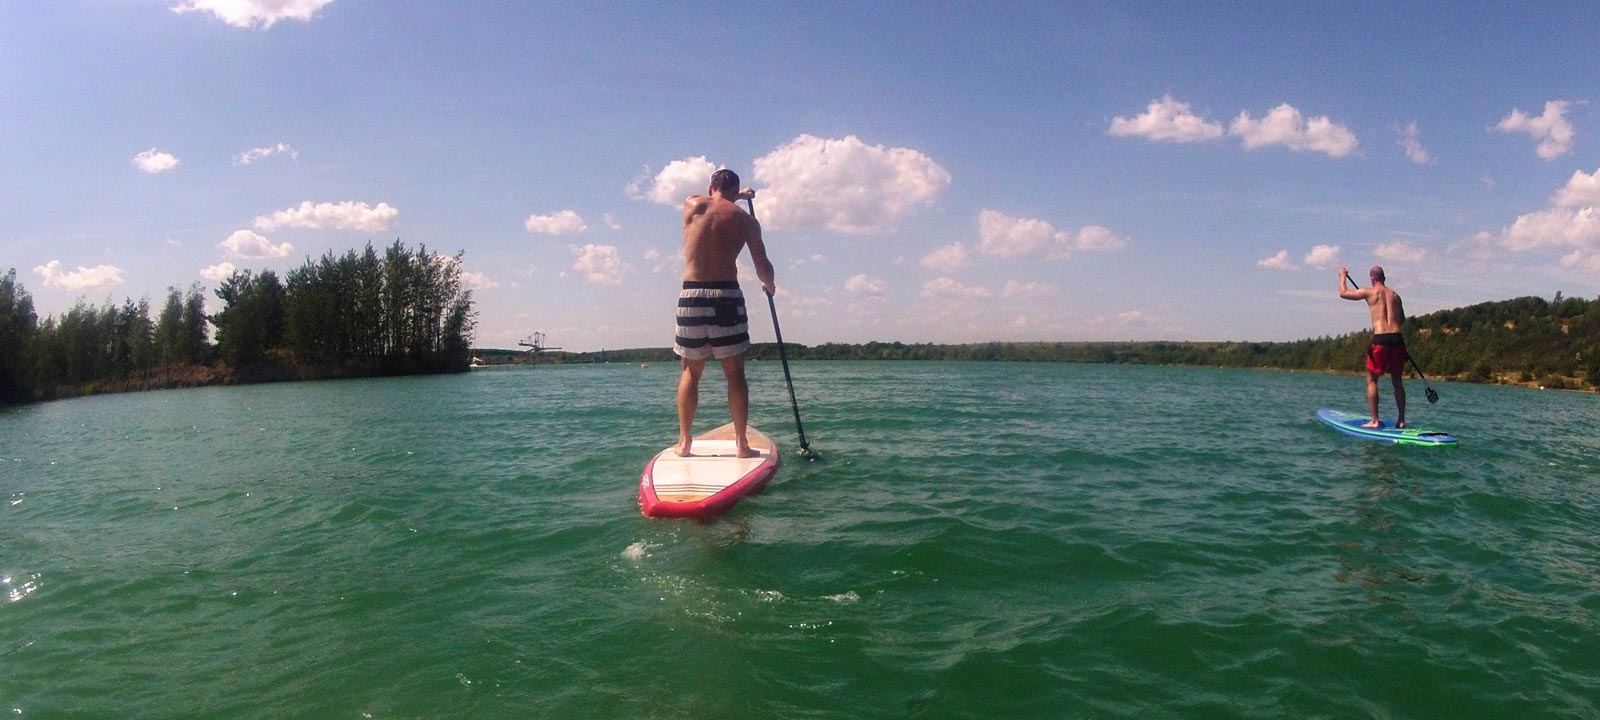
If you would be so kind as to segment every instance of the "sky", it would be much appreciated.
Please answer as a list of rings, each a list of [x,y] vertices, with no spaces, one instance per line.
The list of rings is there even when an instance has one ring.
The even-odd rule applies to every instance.
[[[777,278],[776,305],[786,341],[802,343],[1141,340],[1292,340],[1361,330],[1367,314],[1336,296],[1338,268],[1383,265],[1411,314],[1527,295],[1600,296],[1600,3],[1109,3],[817,2],[714,5],[673,3],[375,2],[360,0],[62,0],[0,3],[0,269],[14,268],[40,314],[146,297],[158,308],[169,287],[214,287],[232,270],[285,272],[323,254],[401,242],[461,258],[478,313],[477,346],[508,348],[540,331],[549,345],[575,350],[670,346],[682,264],[681,205],[719,167],[733,168],[751,188]],[[772,340],[772,326],[747,259],[741,263],[756,342]]]

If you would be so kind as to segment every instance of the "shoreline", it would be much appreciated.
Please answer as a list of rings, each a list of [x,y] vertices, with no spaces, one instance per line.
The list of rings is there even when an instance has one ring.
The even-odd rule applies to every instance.
[[[225,366],[192,365],[152,371],[138,378],[56,386],[50,396],[21,403],[0,403],[1,408],[102,395],[205,387],[388,377],[434,374],[462,374],[472,369],[387,371],[369,366],[342,367],[258,365],[236,370]],[[556,353],[531,356],[522,351],[494,349],[475,349],[473,355],[496,358],[511,357],[517,359],[507,362],[488,362],[480,368],[541,365],[676,362],[676,358],[668,348],[640,348],[589,353]],[[1265,365],[1230,365],[1114,360],[1099,361],[1074,359],[854,358],[793,358],[795,363],[814,360],[852,362],[1001,362],[1168,366],[1339,375],[1361,378],[1363,371],[1319,368],[1294,368]],[[1524,381],[1498,377],[1489,382],[1453,376],[1429,376],[1429,381],[1501,386],[1544,391],[1566,391],[1600,395],[1600,389],[1580,387],[1550,387],[1535,381]],[[751,361],[778,360],[774,344],[752,345]],[[1578,385],[1575,378],[1564,379]]]

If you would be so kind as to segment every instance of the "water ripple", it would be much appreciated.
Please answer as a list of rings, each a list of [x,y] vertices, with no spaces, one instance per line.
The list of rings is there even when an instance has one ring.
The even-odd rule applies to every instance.
[[[1111,366],[864,362],[794,364],[795,379],[818,464],[800,462],[779,366],[751,363],[753,420],[792,454],[768,489],[712,523],[642,519],[634,497],[639,468],[675,435],[671,365],[548,366],[456,376],[183,390],[52,403],[0,412],[0,699],[31,714],[227,717],[1051,717],[1595,717],[1600,688],[1599,482],[1600,416],[1590,396],[1437,383],[1446,400],[1414,409],[1415,421],[1454,430],[1464,445],[1446,450],[1368,444],[1327,430],[1310,417],[1317,405],[1358,406],[1360,378],[1266,372]],[[706,427],[726,414],[714,381],[701,407]]]

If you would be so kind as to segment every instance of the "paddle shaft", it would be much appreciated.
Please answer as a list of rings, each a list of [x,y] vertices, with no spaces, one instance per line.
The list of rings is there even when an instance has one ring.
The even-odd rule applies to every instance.
[[[1407,354],[1407,359],[1413,369],[1422,380],[1431,395],[1430,398],[1438,396],[1432,390],[1425,375],[1408,351]],[[1360,285],[1356,280],[1345,273],[1344,277],[1355,287],[1359,289]]]
[[[782,336],[774,299],[772,294],[768,294],[769,311],[773,322],[775,335],[780,355],[780,359],[785,378],[788,395],[790,400],[799,439],[801,456],[811,458],[817,457],[814,451],[810,450],[803,428],[786,353],[785,345]],[[752,199],[746,198],[747,206],[753,219],[755,215]]]
[[[780,359],[785,377],[787,390],[789,396],[798,434],[802,456],[815,455],[810,449],[803,428],[785,350],[777,317],[773,295],[768,295],[769,309],[773,319],[775,334],[780,354]]]

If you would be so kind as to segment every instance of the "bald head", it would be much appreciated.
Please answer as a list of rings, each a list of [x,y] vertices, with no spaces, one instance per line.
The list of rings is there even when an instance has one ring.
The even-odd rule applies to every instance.
[[[1369,278],[1374,282],[1385,282],[1386,280],[1385,272],[1381,266],[1374,265],[1369,272]]]

